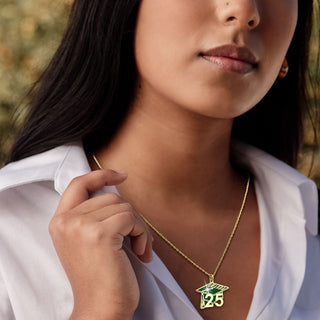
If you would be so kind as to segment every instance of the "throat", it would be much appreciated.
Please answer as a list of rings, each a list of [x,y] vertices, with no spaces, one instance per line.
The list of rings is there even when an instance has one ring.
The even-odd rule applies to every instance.
[[[169,117],[162,118],[153,116],[145,111],[135,107],[110,143],[95,153],[102,167],[117,170],[125,170],[128,174],[128,179],[121,187],[125,193],[125,185],[145,193],[152,189],[154,194],[162,195],[162,198],[168,199],[173,193],[177,198],[180,194],[183,201],[183,196],[191,196],[195,190],[201,190],[201,194],[205,194],[206,187],[216,187],[218,191],[225,186],[224,191],[228,191],[228,184],[235,177],[229,158],[230,139],[232,124],[230,120],[210,120],[189,115],[184,117],[185,121],[180,118],[173,122]]]

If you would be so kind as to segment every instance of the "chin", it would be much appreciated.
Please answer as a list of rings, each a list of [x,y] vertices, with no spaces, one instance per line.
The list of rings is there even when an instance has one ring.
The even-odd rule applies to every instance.
[[[220,103],[217,103],[207,102],[198,103],[193,105],[190,109],[200,115],[211,118],[223,119],[227,120],[228,119],[233,119],[247,112],[253,108],[259,101],[252,101],[244,103],[245,102],[230,100],[224,99],[226,100],[218,100],[224,102]],[[193,107],[196,106],[196,109]]]

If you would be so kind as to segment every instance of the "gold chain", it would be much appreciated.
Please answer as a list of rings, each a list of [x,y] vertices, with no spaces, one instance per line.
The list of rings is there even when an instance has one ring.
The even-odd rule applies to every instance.
[[[162,239],[173,249],[178,253],[196,268],[209,277],[213,281],[223,261],[230,246],[235,233],[238,227],[246,202],[249,190],[250,184],[250,173],[248,175],[245,192],[239,213],[236,220],[232,231],[229,237],[228,241],[220,259],[217,265],[213,274],[208,272],[196,263],[185,254],[179,249],[159,231],[140,213],[139,214],[148,226]],[[99,169],[103,169],[98,160],[93,153],[92,156]]]
[[[104,170],[103,169],[98,160],[94,154],[92,154],[92,156],[96,164],[100,170]]]

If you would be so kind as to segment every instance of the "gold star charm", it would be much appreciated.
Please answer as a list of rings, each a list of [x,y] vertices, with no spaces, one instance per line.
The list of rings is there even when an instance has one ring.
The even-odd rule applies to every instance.
[[[209,283],[197,289],[196,292],[201,293],[201,296],[200,309],[210,308],[215,306],[220,307],[222,307],[224,303],[224,297],[223,292],[229,289],[229,287],[219,284],[215,283],[211,280]]]

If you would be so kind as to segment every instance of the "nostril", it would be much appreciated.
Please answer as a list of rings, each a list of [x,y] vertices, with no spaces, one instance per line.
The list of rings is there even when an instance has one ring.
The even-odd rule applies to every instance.
[[[234,16],[232,16],[227,19],[228,22],[233,21],[236,19]]]
[[[247,28],[252,29],[259,25],[259,21],[260,21],[259,17],[253,16],[251,16],[251,19],[245,19],[245,17],[231,16],[231,15],[225,20],[227,24],[228,23],[229,23],[237,21],[241,24],[243,23],[244,26],[247,26]]]

